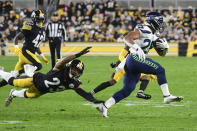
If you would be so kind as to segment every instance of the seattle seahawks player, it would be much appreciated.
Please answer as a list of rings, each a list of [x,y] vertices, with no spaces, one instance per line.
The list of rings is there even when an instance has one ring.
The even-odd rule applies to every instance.
[[[163,93],[164,99],[164,103],[168,103],[176,101],[180,101],[184,98],[171,95],[168,89],[168,86],[165,73],[165,69],[158,63],[148,58],[145,58],[145,56],[144,52],[147,53],[151,47],[151,43],[156,39],[155,35],[159,30],[160,32],[164,29],[165,23],[163,20],[163,18],[159,13],[155,12],[150,12],[145,16],[146,23],[144,24],[137,25],[137,28],[133,31],[129,32],[125,37],[124,40],[127,45],[130,46],[130,53],[125,60],[122,61],[116,69],[116,71],[120,71],[124,68],[125,72],[123,84],[123,88],[119,91],[117,92],[110,98],[104,103],[100,104],[97,108],[101,113],[103,117],[108,117],[107,114],[108,109],[112,106],[120,101],[125,98],[128,97],[135,88],[138,81],[141,73],[149,74],[153,74],[157,76],[158,83],[160,86]],[[167,47],[159,50],[157,46],[155,46],[156,49],[159,53],[159,55],[163,55],[165,54],[168,47],[167,42],[163,41],[163,47]]]
[[[23,73],[24,73],[24,67],[22,67],[26,64],[29,64],[35,66],[37,71],[41,69],[42,67],[42,65],[40,61],[37,57],[35,53],[37,52],[41,57],[43,61],[47,64],[48,64],[48,60],[47,59],[41,52],[39,47],[40,43],[44,38],[45,36],[45,32],[43,27],[43,23],[45,18],[43,11],[39,9],[32,12],[31,17],[31,19],[27,19],[23,24],[22,31],[16,35],[15,40],[14,38],[15,48],[15,53],[18,55],[19,59],[15,67],[15,72],[13,72],[17,75]],[[18,45],[18,40],[23,40],[21,39],[26,39],[21,50]],[[8,83],[5,81],[1,81],[0,83],[0,87],[4,86]]]
[[[84,54],[88,53],[91,47],[86,48],[80,52],[74,55],[72,55],[62,59],[61,61],[57,63],[53,69],[48,72],[49,73],[43,74],[38,72],[33,75],[33,77],[13,77],[11,73],[5,72],[1,70],[0,73],[0,77],[7,81],[9,84],[18,87],[27,88],[29,89],[18,90],[12,89],[7,99],[6,100],[5,106],[9,106],[13,99],[13,98],[17,97],[30,98],[35,98],[47,93],[52,93],[62,91],[69,89],[73,89],[78,94],[87,100],[94,103],[101,103],[105,101],[103,101],[97,100],[88,93],[81,89],[81,84],[82,84],[79,78],[82,74],[84,69],[84,65],[82,61],[75,59],[75,58],[79,57]]]

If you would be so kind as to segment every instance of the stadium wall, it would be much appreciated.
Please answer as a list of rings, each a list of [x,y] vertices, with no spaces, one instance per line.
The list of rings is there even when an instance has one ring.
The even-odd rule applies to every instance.
[[[120,43],[106,42],[67,42],[62,44],[62,47],[61,51],[63,56],[72,55],[70,54],[75,54],[75,53],[80,51],[84,48],[88,46],[92,46],[92,48],[88,54],[86,55],[91,56],[118,56],[122,48],[124,48],[124,43]],[[178,56],[178,44],[176,43],[169,43],[170,49],[169,47],[169,51],[167,54],[167,56]],[[48,42],[44,43],[41,43],[40,47],[42,52],[47,55],[50,55],[49,50]],[[14,50],[14,45],[13,43],[9,43],[8,47],[8,51],[7,55],[15,55]],[[149,53],[149,56],[158,56],[155,50],[153,49],[151,49]],[[22,43],[18,44],[21,46],[22,46]]]

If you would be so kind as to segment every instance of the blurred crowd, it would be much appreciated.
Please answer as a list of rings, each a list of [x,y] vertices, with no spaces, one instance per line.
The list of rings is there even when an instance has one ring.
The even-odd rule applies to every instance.
[[[90,0],[80,0],[76,3],[69,2],[66,4],[60,2],[56,10],[59,12],[59,19],[65,26],[67,33],[68,41],[71,42],[117,42],[121,36],[134,29],[136,25],[140,23],[144,23],[146,14],[151,11],[156,11],[162,14],[166,23],[167,23],[167,27],[161,36],[166,38],[170,42],[180,42],[197,41],[197,10],[190,7],[184,10],[180,7],[177,9],[173,9],[173,7],[169,7],[169,9],[156,9],[150,8],[149,10],[145,10],[140,7],[136,7],[132,5],[127,9],[120,8],[118,4],[115,0],[107,0],[105,1],[101,0],[97,2]],[[22,9],[19,11],[13,11],[13,3],[9,0],[6,1],[0,1],[0,14],[1,12],[0,21],[0,31],[2,34],[2,38],[12,41],[14,37],[20,30],[23,22],[25,18],[30,17],[32,9]],[[45,24],[51,20],[47,19]]]

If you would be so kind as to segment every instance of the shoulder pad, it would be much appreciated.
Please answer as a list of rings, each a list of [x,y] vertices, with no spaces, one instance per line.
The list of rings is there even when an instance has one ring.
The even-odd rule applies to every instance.
[[[23,22],[23,26],[22,29],[27,30],[31,30],[33,25],[33,21],[30,19],[28,19]]]

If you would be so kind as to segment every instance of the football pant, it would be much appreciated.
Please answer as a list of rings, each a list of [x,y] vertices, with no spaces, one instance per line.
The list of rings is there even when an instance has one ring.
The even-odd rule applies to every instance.
[[[25,88],[28,88],[25,93],[27,94],[25,94],[27,98],[35,98],[41,96],[41,95],[40,91],[36,88],[33,82],[33,77],[29,77],[25,78],[19,77],[20,78],[15,78],[13,81],[13,86]]]

